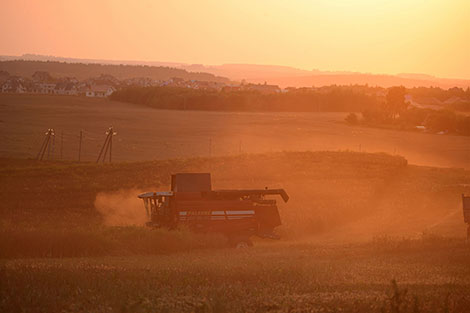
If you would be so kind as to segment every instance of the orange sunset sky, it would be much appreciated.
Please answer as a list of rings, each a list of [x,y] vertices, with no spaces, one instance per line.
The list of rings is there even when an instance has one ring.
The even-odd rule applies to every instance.
[[[32,53],[68,57],[125,60],[160,61],[210,64],[239,63],[285,65],[304,69],[339,70],[393,74],[405,72],[422,73],[445,77],[470,79],[470,0],[361,0],[353,1],[331,0],[249,0],[150,1],[144,0],[114,1],[86,0],[76,1],[54,0],[43,1],[1,0],[0,21],[0,55],[17,55]]]

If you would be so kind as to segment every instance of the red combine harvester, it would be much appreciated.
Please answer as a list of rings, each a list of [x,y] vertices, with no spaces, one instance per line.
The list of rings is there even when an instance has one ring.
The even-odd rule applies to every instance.
[[[219,233],[226,236],[231,246],[240,247],[253,245],[249,237],[256,235],[263,238],[280,239],[274,232],[274,228],[281,225],[281,221],[275,199],[265,199],[266,196],[275,195],[280,195],[286,203],[289,198],[284,189],[227,190],[212,190],[210,173],[184,173],[171,175],[171,191],[161,192],[149,192],[141,194],[137,197],[143,199],[148,219],[147,226],[173,229],[182,224],[195,232],[208,233]]]

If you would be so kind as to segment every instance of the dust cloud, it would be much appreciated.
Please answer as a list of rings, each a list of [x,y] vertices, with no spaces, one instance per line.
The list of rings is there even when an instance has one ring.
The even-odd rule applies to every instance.
[[[284,203],[280,198],[276,198],[281,216],[282,224],[276,231],[283,239],[296,241],[312,238],[320,238],[338,242],[355,241],[366,241],[378,236],[419,237],[425,232],[446,236],[459,237],[465,236],[466,232],[461,213],[461,193],[470,193],[468,182],[468,172],[461,170],[432,169],[423,167],[409,166],[404,158],[383,154],[373,154],[350,152],[287,152],[261,155],[242,154],[238,156],[218,158],[193,163],[185,161],[184,172],[211,172],[214,189],[243,189],[284,188],[290,197],[289,203]],[[95,205],[97,211],[101,214],[106,225],[143,225],[147,219],[142,202],[136,197],[142,190],[128,189],[112,193],[100,193],[96,196]],[[142,191],[156,190],[169,187],[160,186],[156,188],[146,188]],[[167,172],[181,171],[181,167],[169,168]]]
[[[213,166],[211,170],[215,189],[230,189],[284,188],[290,196],[289,203],[278,202],[283,225],[276,230],[282,238],[296,241],[311,238],[325,239],[337,242],[367,241],[377,236],[391,236],[412,238],[419,237],[424,233],[455,237],[465,236],[466,232],[461,213],[461,193],[468,193],[468,186],[461,183],[469,178],[463,170],[434,170],[409,166],[405,159],[395,156],[380,154],[367,154],[348,152],[331,152],[313,153],[291,152],[284,154],[276,154],[266,155],[261,161],[247,155],[241,157],[232,163],[226,160],[224,165]]]
[[[128,189],[110,193],[108,192],[101,192],[97,194],[94,204],[96,210],[102,215],[104,224],[108,226],[117,226],[144,225],[147,220],[147,217],[141,200],[136,197],[139,194],[143,192],[136,189]]]

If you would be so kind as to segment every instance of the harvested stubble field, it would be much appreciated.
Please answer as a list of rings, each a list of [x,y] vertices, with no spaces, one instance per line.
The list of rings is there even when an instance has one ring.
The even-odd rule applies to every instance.
[[[271,113],[247,112],[169,111],[102,99],[84,97],[0,94],[0,157],[34,158],[39,150],[46,130],[53,127],[56,131],[55,148],[51,155],[55,159],[78,160],[79,132],[83,129],[82,161],[95,161],[105,138],[104,132],[110,125],[114,126],[118,133],[113,142],[113,156],[116,161],[141,161],[163,159],[233,155],[243,153],[262,153],[282,151],[304,151],[309,150],[385,152],[404,156],[411,164],[444,167],[457,167],[470,168],[470,136],[455,136],[362,127],[350,127],[343,121],[348,113],[275,112]]]
[[[260,246],[245,251],[227,250],[206,251],[162,256],[141,256],[65,259],[38,259],[8,261],[3,268],[0,307],[3,312],[228,312],[468,312],[470,305],[468,291],[470,287],[469,252],[461,241],[425,239],[410,245],[405,242],[398,242],[388,247],[382,244],[340,245],[283,244]],[[398,288],[394,288],[391,279],[398,281]]]
[[[470,251],[464,240],[465,230],[461,214],[460,194],[470,192],[470,172],[462,169],[431,168],[409,165],[404,158],[390,155],[347,152],[285,152],[222,157],[107,164],[58,162],[0,159],[0,255],[2,259],[0,291],[0,312],[248,312],[466,312],[470,307]],[[281,241],[256,241],[253,249],[235,250],[225,248],[224,239],[216,236],[194,235],[184,230],[171,232],[163,230],[156,231],[133,225],[143,223],[144,211],[135,194],[145,190],[168,190],[170,173],[187,171],[212,172],[215,188],[235,188],[284,187],[292,200],[279,206],[284,225],[280,227]]]

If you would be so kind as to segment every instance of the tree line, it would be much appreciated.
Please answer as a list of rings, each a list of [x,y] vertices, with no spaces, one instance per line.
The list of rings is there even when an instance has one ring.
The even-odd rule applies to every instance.
[[[424,108],[410,107],[409,103],[405,100],[405,95],[408,91],[403,87],[392,87],[388,89],[385,102],[384,102],[374,108],[368,108],[361,111],[362,117],[361,119],[354,113],[350,113],[345,120],[351,124],[362,124],[370,126],[386,127],[412,130],[423,129],[430,132],[466,135],[470,135],[470,116],[457,113],[450,107],[444,107],[439,110]],[[449,91],[438,90],[431,88],[431,94],[450,92],[456,97],[456,94],[463,98],[470,94],[468,88],[466,92],[458,88],[449,89]],[[414,92],[418,91],[423,95],[423,88],[413,90]]]
[[[429,90],[428,97],[439,95],[440,99],[446,99],[443,95],[450,97],[458,96],[465,102],[470,92],[459,88],[444,90],[437,88],[421,88],[407,89],[403,87],[393,87],[386,89],[378,87],[358,86],[333,86],[317,88],[290,88],[286,91],[278,93],[266,94],[253,90],[208,90],[177,87],[130,87],[115,92],[109,97],[113,100],[139,104],[159,109],[182,110],[231,111],[288,112],[360,112],[362,116],[352,113],[345,120],[351,124],[361,124],[377,127],[386,127],[404,129],[421,129],[416,126],[424,126],[427,131],[470,135],[470,117],[458,113],[450,106],[444,106],[439,110],[418,108],[412,106],[406,101],[405,94],[427,95],[425,91]]]
[[[260,111],[265,112],[288,111],[323,112],[339,112],[360,111],[376,107],[380,101],[375,97],[356,92],[350,88],[337,86],[326,89],[297,89],[279,93],[265,94],[255,91],[245,90],[229,91],[207,90],[173,87],[138,87],[128,88],[117,91],[109,97],[113,100],[121,101],[144,105],[160,109],[185,110],[237,111]]]
[[[137,77],[144,77],[156,80],[167,80],[174,77],[178,77],[187,80],[209,81],[218,82],[229,82],[229,79],[208,73],[191,72],[181,69],[159,66],[135,65],[124,65],[89,63],[90,64],[78,63],[71,63],[52,61],[39,61],[14,60],[10,61],[0,61],[0,70],[21,77],[30,77],[37,71],[49,72],[52,76],[59,77],[73,77],[82,80],[103,75],[110,75],[120,80]]]

